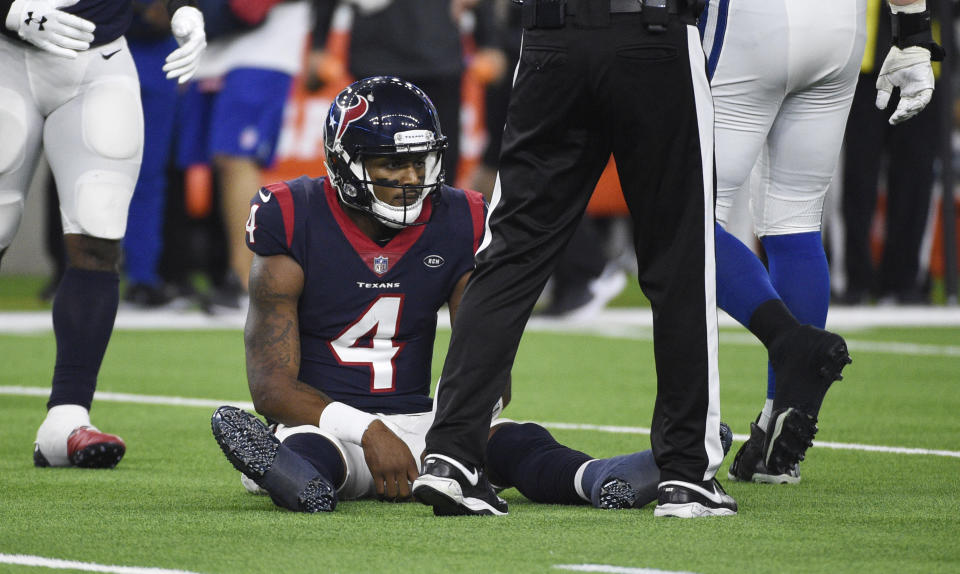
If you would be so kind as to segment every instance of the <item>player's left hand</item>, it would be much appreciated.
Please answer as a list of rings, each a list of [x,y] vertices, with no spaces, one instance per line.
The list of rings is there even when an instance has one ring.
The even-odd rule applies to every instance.
[[[162,69],[166,74],[167,79],[178,78],[178,83],[182,84],[188,81],[195,73],[199,65],[201,55],[206,46],[206,38],[202,13],[197,8],[190,6],[181,6],[173,15],[171,19],[171,30],[179,45],[178,49],[169,54]]]
[[[931,99],[934,87],[934,76],[931,64],[931,53],[926,47],[912,46],[902,49],[892,46],[882,65],[876,85],[877,93],[876,105],[878,109],[886,109],[894,87],[900,88],[900,98],[897,108],[890,118],[888,123],[895,125],[911,118],[924,109]]]
[[[405,443],[379,419],[372,422],[364,432],[361,442],[365,460],[373,478],[378,498],[396,501],[410,498],[410,485],[419,475],[418,468],[410,450]]]

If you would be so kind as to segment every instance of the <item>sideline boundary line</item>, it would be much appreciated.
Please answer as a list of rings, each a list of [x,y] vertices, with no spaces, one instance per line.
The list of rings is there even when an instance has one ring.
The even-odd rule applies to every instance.
[[[150,567],[142,567],[109,565],[43,557],[39,556],[16,554],[6,554],[0,553],[0,564],[8,564],[66,570],[77,570],[95,572],[101,572],[117,574],[198,574],[191,571]]]
[[[97,391],[94,397],[95,401],[186,407],[210,408],[215,409],[225,404],[252,411],[253,403],[246,401],[227,401],[223,400],[119,393]],[[814,446],[830,449],[913,455],[928,455],[955,458],[960,458],[960,451],[848,443],[815,441]],[[650,429],[643,427],[600,425],[581,423],[547,422],[535,421],[549,429],[590,431],[623,434],[650,435]],[[0,395],[36,396],[47,397],[50,392],[49,388],[18,386],[0,386]],[[750,437],[745,434],[733,434],[736,441],[745,441]]]

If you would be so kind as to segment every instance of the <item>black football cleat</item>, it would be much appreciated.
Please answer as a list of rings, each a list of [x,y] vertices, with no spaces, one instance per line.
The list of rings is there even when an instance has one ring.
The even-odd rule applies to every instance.
[[[780,409],[773,412],[763,445],[764,462],[770,474],[775,475],[788,474],[792,468],[796,467],[800,461],[804,460],[807,449],[813,445],[813,439],[818,430],[816,417],[793,408]]]
[[[275,504],[294,511],[310,513],[334,510],[337,502],[335,490],[329,480],[319,474],[311,464],[282,444],[262,421],[252,414],[232,406],[221,406],[213,415],[211,421],[212,432],[221,449],[235,468],[255,482],[268,493]]]
[[[775,400],[775,408],[784,407],[796,407],[814,415],[818,412],[828,389],[834,381],[843,380],[842,372],[845,366],[852,363],[845,340],[837,334],[808,325],[800,325],[776,339],[769,347],[769,358],[774,370],[777,384],[777,396]]]
[[[764,452],[764,444],[767,434],[755,423],[751,423],[751,433],[749,438],[736,453],[734,460],[728,470],[728,478],[733,481],[738,481],[773,484],[796,484],[800,482],[799,464],[792,465],[783,472],[773,473],[766,467]]]
[[[658,504],[654,511],[654,515],[660,517],[670,517],[691,518],[711,516],[723,516],[736,515],[738,509],[736,501],[724,491],[715,478],[709,481],[696,483],[673,480],[660,483],[658,495]]]
[[[508,503],[498,496],[481,469],[470,470],[463,464],[451,457],[437,454],[428,454],[425,458],[420,476],[413,482],[412,493],[415,499],[424,504],[433,507],[434,514],[438,516],[461,515],[506,515],[508,511]]]
[[[630,483],[625,480],[615,477],[606,480],[600,487],[594,506],[601,509],[608,510],[638,508],[648,501],[641,496],[640,491],[634,489]]]

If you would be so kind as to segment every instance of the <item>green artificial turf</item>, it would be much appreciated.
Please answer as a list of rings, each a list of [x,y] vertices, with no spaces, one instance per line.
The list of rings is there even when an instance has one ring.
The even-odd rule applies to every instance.
[[[946,352],[922,355],[873,348],[877,342],[959,346],[960,328],[860,330],[851,336],[854,362],[829,393],[821,414],[819,441],[841,443],[840,448],[814,447],[801,467],[803,480],[797,487],[733,483],[725,478],[732,452],[718,474],[741,508],[737,517],[690,520],[654,518],[652,504],[639,510],[610,511],[529,503],[512,488],[503,493],[511,508],[507,517],[433,517],[429,508],[415,503],[341,502],[334,514],[299,515],[276,508],[267,497],[248,495],[212,437],[208,421],[214,406],[179,406],[96,400],[93,422],[128,441],[127,457],[114,470],[36,469],[31,460],[32,443],[47,397],[13,393],[0,396],[0,572],[38,572],[36,567],[3,564],[2,555],[24,555],[129,567],[176,569],[202,573],[280,572],[562,572],[557,565],[605,565],[622,568],[593,571],[640,572],[644,569],[705,573],[782,572],[959,572],[960,562],[960,457],[859,450],[846,444],[960,451],[960,356]],[[506,417],[555,423],[650,427],[656,381],[650,340],[527,332],[514,368],[514,397]],[[241,331],[120,331],[113,335],[97,388],[102,392],[247,402]],[[765,354],[758,344],[743,343],[740,331],[721,331],[721,402],[724,419],[742,436],[762,405],[765,389]],[[52,333],[0,336],[4,365],[0,386],[48,389],[55,349]],[[598,457],[649,448],[647,434],[554,428],[557,440]],[[440,331],[433,368],[438,375],[449,333]]]

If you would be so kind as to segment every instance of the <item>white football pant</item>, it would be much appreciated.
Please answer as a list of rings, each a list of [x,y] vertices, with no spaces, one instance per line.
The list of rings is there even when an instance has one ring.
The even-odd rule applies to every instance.
[[[128,206],[136,183],[143,150],[144,128],[138,76],[124,37],[81,53],[73,60],[54,55],[21,42],[0,36],[0,174],[0,252],[10,245],[20,223],[27,190],[42,148],[46,153],[59,193],[64,233],[83,234],[106,239],[121,239],[125,232]]]
[[[715,141],[717,172],[717,220],[726,227],[730,208],[736,193],[751,193],[750,206],[756,236],[795,234],[820,230],[825,195],[837,164],[847,119],[857,81],[866,38],[866,0],[708,0],[702,44],[707,55],[715,110]],[[761,158],[759,186],[744,186],[758,158]]]

